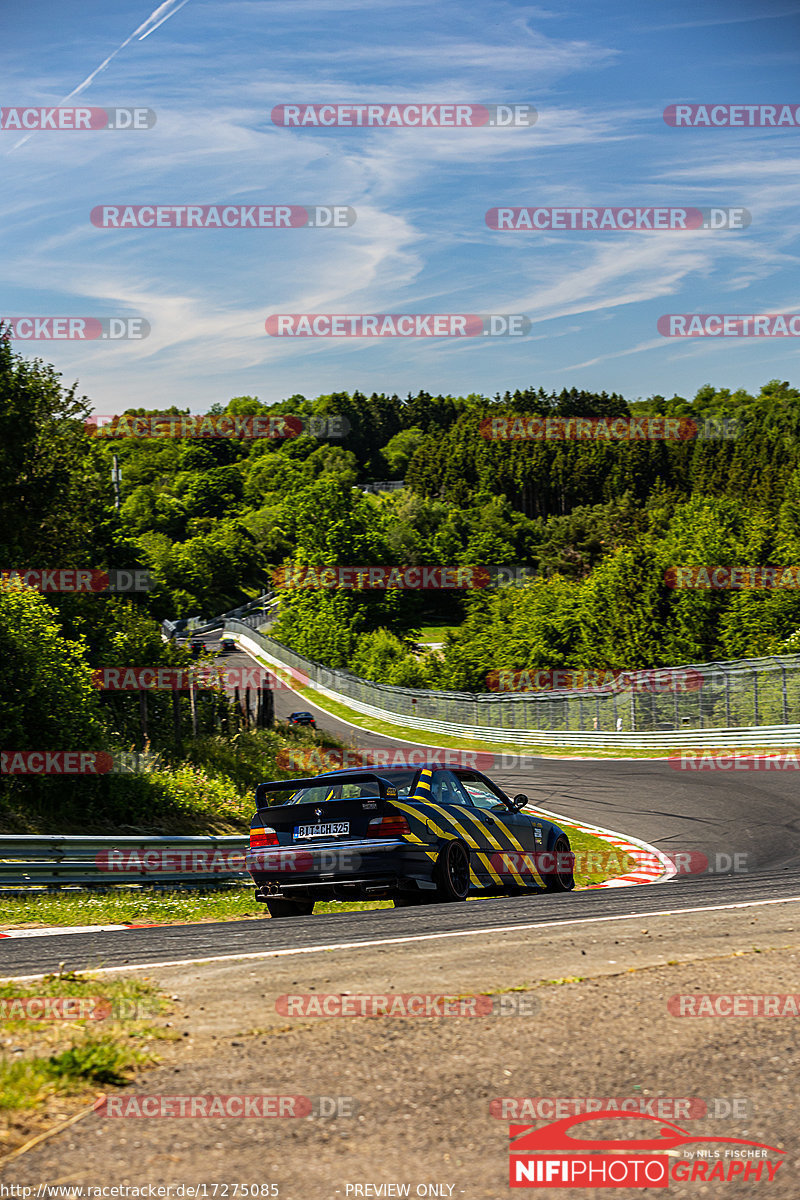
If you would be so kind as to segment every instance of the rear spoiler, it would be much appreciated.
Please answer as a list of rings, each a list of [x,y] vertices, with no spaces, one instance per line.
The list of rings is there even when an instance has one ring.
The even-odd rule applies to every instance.
[[[365,781],[377,781],[380,799],[396,799],[398,794],[396,786],[390,781],[377,773],[360,771],[349,772],[344,771],[333,774],[324,774],[311,777],[288,779],[260,783],[257,787],[255,796],[257,809],[269,806],[264,803],[266,793],[273,791],[297,791],[314,786],[336,786],[348,783],[359,783]]]

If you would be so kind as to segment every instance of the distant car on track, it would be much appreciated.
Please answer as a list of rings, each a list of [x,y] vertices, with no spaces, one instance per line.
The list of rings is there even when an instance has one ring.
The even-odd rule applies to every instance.
[[[234,639],[229,637],[224,637],[220,639],[219,654],[225,654],[233,652],[236,650],[236,643]]]
[[[189,642],[189,649],[192,657],[197,658],[204,652],[206,648],[204,643],[200,638],[192,637]]]
[[[304,711],[291,713],[288,718],[289,725],[296,726],[308,726],[316,729],[316,724],[314,716],[310,712]]]
[[[264,782],[256,790],[257,813],[252,817],[247,865],[256,885],[256,899],[265,903],[272,917],[311,914],[316,900],[392,899],[396,907],[443,901],[465,901],[469,895],[501,895],[571,890],[574,886],[573,860],[567,835],[556,824],[521,809],[529,802],[523,794],[511,799],[480,771],[429,763],[419,767],[340,770],[300,779]]]

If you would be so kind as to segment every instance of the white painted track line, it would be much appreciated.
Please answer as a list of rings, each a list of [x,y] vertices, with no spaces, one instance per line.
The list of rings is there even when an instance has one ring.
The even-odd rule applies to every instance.
[[[167,967],[183,967],[229,961],[252,961],[306,954],[363,949],[388,945],[400,945],[462,937],[494,935],[531,930],[547,930],[572,926],[686,915],[704,912],[729,911],[790,903],[800,903],[800,895],[782,898],[639,912],[617,915],[598,916],[490,927],[467,930],[439,932],[391,938],[377,938],[369,940],[287,948],[276,950],[135,963],[103,968],[85,968],[86,974],[99,975]],[[20,982],[43,978],[43,972],[24,976],[0,977],[5,980]]]

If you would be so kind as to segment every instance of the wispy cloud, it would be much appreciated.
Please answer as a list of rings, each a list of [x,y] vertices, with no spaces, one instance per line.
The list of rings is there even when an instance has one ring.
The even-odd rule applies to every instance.
[[[148,36],[186,4],[189,0],[167,0],[153,11],[147,19],[143,22],[80,83],[70,92],[59,100],[58,104],[62,105],[82,94],[122,51],[136,39],[141,40]],[[11,150],[15,150],[27,142],[33,135],[29,133],[17,141]]]

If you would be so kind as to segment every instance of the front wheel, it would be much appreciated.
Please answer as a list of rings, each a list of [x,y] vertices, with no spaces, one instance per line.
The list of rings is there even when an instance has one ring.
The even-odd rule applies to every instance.
[[[266,905],[271,918],[312,915],[314,907],[314,900],[289,900],[281,898],[271,898],[266,900]]]
[[[552,852],[554,859],[554,869],[552,873],[542,873],[542,879],[548,892],[564,892],[574,889],[574,860],[568,839],[563,834],[556,839]]]
[[[470,869],[468,852],[460,841],[448,841],[437,859],[435,871],[437,886],[436,899],[447,902],[466,900],[470,885]]]

